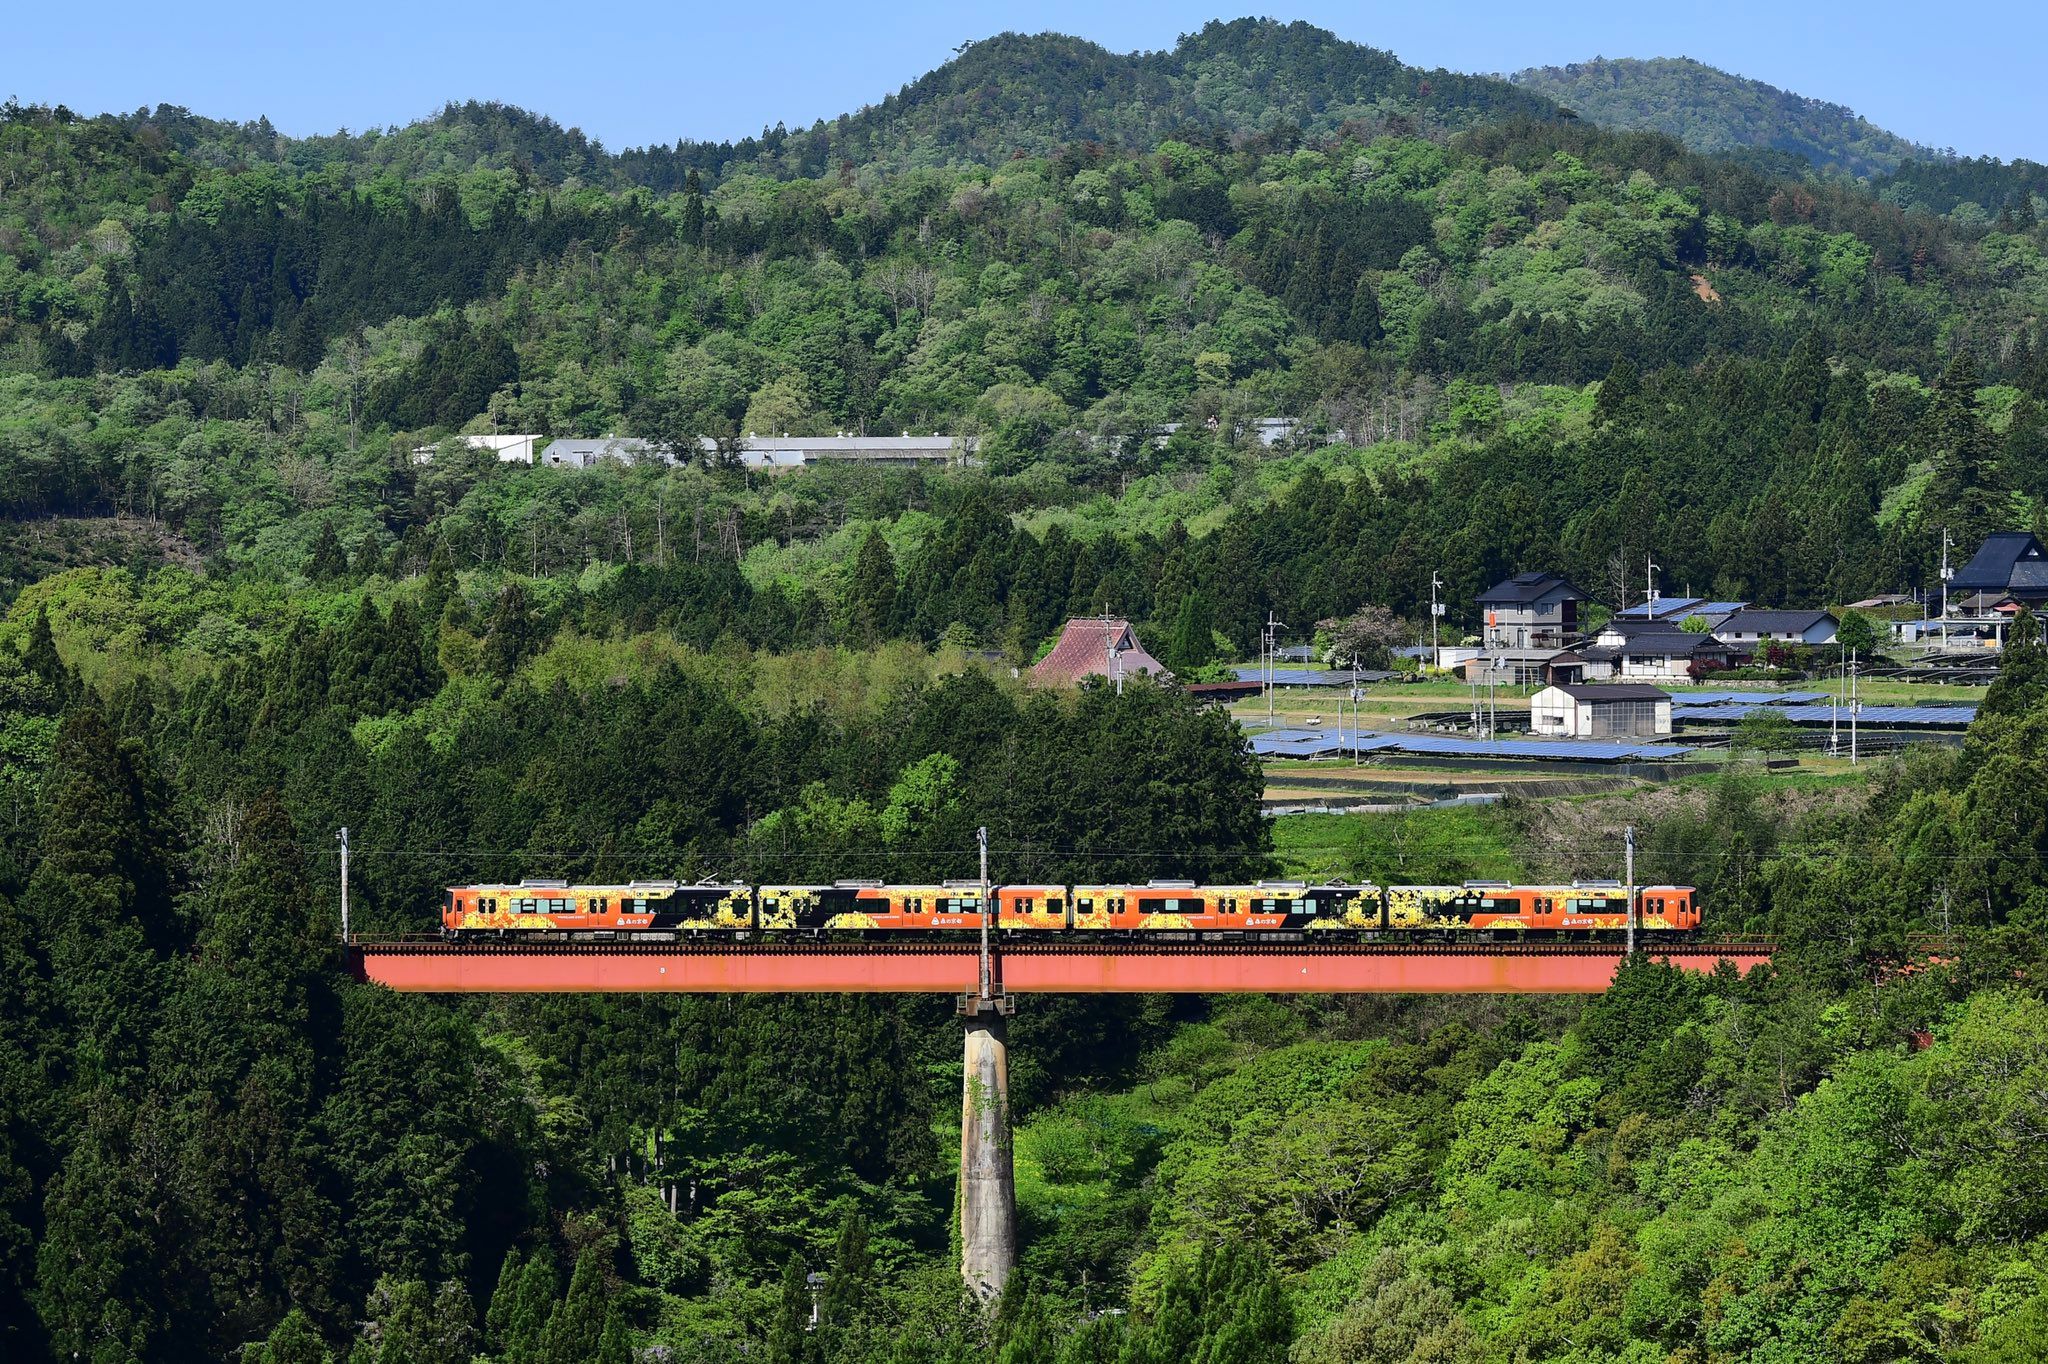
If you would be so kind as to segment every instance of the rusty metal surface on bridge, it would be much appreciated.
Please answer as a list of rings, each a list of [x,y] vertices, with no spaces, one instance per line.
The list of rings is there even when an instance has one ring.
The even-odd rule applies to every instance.
[[[351,950],[362,977],[400,991],[436,993],[955,993],[976,988],[979,956],[973,944],[581,944],[566,946],[475,946],[438,943],[364,942]],[[1619,944],[1440,945],[1062,944],[1002,948],[1001,985],[1009,993],[1599,993],[1607,988],[1624,954]],[[1743,972],[1770,960],[1768,943],[1659,944],[1646,955],[1690,971],[1711,972],[1724,960]]]

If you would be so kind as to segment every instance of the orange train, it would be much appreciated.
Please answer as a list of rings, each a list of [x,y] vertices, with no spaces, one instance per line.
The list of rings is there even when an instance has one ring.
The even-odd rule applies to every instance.
[[[1170,941],[1436,940],[1566,940],[1618,936],[1629,928],[1629,891],[1616,881],[1526,885],[1479,881],[1453,885],[1360,885],[1282,881],[1213,886],[1157,880],[1141,885],[1006,885],[993,887],[993,928],[1006,937],[1060,934],[1083,938],[1103,935]],[[983,916],[982,888],[977,881],[901,886],[859,880],[789,886],[649,881],[579,886],[556,880],[449,888],[443,908],[443,935],[456,939],[591,941],[923,935],[938,938],[979,931]],[[1691,933],[1701,922],[1696,892],[1687,886],[1651,885],[1635,889],[1635,927],[1654,938]]]

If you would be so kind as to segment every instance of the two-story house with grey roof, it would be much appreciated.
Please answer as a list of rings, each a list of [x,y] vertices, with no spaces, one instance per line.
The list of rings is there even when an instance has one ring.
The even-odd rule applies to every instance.
[[[1561,648],[1578,634],[1578,604],[1592,599],[1559,573],[1538,571],[1517,573],[1478,595],[1476,600],[1482,615],[1482,640],[1489,651],[1504,649]]]

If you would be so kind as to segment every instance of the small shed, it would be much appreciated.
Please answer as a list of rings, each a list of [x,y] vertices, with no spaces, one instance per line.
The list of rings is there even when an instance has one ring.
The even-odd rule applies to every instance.
[[[1672,697],[1659,687],[1645,684],[1567,684],[1547,687],[1533,695],[1531,702],[1531,731],[1538,736],[1582,739],[1668,735],[1672,733]]]

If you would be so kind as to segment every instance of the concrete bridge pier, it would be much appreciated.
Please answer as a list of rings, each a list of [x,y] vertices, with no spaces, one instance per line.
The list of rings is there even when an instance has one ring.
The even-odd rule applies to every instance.
[[[974,999],[963,1000],[964,1046],[962,1129],[958,1191],[963,1280],[978,1300],[991,1303],[1002,1290],[1016,1264],[1017,1244],[1013,1154],[1008,1095],[1006,1023],[1011,1001],[1003,997]]]

